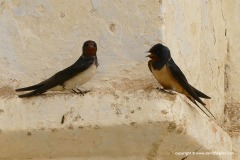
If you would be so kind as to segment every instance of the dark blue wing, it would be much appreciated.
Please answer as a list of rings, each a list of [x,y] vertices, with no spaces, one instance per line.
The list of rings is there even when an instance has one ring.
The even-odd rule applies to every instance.
[[[63,70],[58,72],[54,75],[48,79],[36,85],[24,88],[17,89],[18,91],[22,91],[30,88],[31,89],[35,89],[35,90],[29,93],[21,95],[19,95],[20,98],[24,97],[28,97],[40,94],[45,92],[49,89],[54,87],[58,85],[63,85],[64,82],[69,79],[75,76],[81,72],[82,72],[92,65],[95,61],[96,58],[90,57],[88,58],[81,56],[74,64]]]
[[[173,76],[186,91],[196,100],[203,105],[205,105],[205,104],[193,90],[191,86],[188,82],[186,78],[180,69],[171,58],[171,59],[168,60],[167,65],[169,67],[170,71]]]

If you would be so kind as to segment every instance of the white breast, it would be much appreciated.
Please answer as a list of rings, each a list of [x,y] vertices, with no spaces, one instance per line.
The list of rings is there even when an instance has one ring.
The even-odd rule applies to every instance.
[[[94,75],[96,72],[97,66],[93,63],[89,68],[84,71],[80,73],[74,77],[68,80],[64,83],[64,89],[68,90],[72,90],[74,88],[78,86],[80,86],[84,84],[90,80]]]

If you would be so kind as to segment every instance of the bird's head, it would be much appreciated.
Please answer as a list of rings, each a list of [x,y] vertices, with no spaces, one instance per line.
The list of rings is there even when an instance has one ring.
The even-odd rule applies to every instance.
[[[157,61],[163,59],[169,59],[170,57],[170,50],[165,46],[159,43],[157,44],[156,44],[148,51],[146,52],[151,53],[151,54],[146,57],[148,57],[152,59],[153,61]]]
[[[97,49],[97,45],[94,41],[90,40],[89,40],[87,41],[83,44],[82,50],[83,52],[84,57],[85,56],[96,56]]]

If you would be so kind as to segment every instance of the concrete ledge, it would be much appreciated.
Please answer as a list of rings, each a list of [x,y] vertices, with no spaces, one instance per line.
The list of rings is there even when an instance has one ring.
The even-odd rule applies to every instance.
[[[190,106],[182,96],[176,95],[172,95],[149,89],[151,90],[141,90],[126,92],[116,92],[112,91],[106,92],[99,90],[92,91],[84,96],[69,94],[48,94],[44,96],[35,97],[28,99],[20,99],[16,97],[4,98],[0,98],[0,132],[0,142],[1,140],[0,155],[0,159],[66,159],[70,158],[83,159],[137,159],[135,160],[144,159],[180,159],[187,156],[176,155],[175,152],[193,152],[199,148],[198,152],[212,151],[219,152],[231,152],[232,148],[231,139],[226,132],[221,129],[216,123],[210,120],[194,106]],[[229,156],[190,155],[188,159],[233,159]]]

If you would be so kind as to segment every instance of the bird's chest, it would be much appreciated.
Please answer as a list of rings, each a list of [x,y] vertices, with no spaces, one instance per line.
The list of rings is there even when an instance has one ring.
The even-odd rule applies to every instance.
[[[78,74],[72,78],[68,80],[64,83],[64,89],[70,90],[78,86],[80,86],[87,82],[93,77],[96,72],[97,66],[94,64],[92,64],[89,68],[82,72]]]
[[[151,65],[152,72],[157,81],[161,84],[161,86],[165,88],[166,89],[171,89],[175,90],[177,84],[178,84],[172,75],[168,67],[166,66],[168,65],[164,65],[160,70],[155,70]]]

